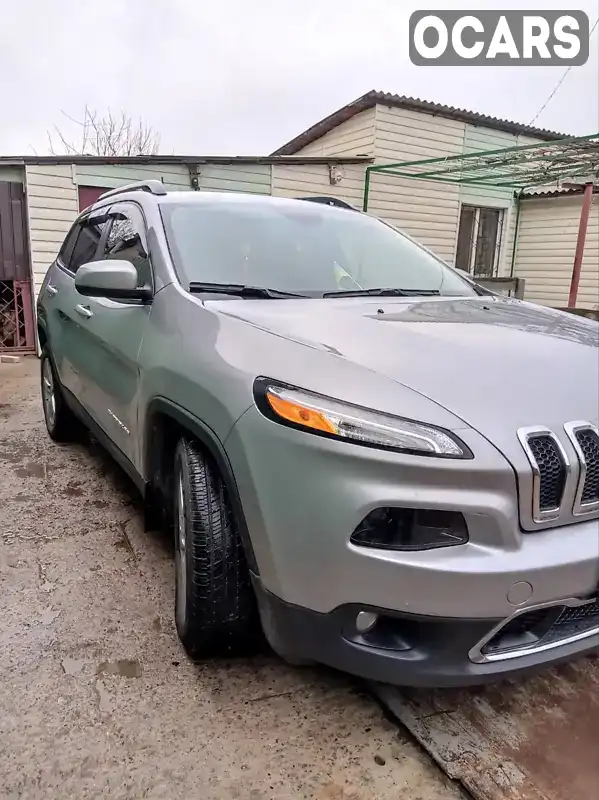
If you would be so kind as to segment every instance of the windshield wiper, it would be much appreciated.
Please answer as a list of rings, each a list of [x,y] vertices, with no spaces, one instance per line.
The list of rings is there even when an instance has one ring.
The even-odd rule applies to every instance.
[[[271,299],[290,297],[306,297],[306,295],[283,291],[275,289],[239,284],[226,284],[202,282],[191,282],[189,285],[189,291],[193,293],[200,293],[205,292],[210,293],[230,295],[246,298]]]
[[[418,296],[439,296],[441,291],[434,289],[411,289],[389,288],[372,288],[374,289],[344,290],[328,291],[322,294],[323,297],[333,297],[337,296],[350,297],[375,296],[399,296],[403,297]]]

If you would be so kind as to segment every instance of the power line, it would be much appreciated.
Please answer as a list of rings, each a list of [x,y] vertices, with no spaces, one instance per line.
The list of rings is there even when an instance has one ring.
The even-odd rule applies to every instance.
[[[572,68],[571,64],[566,70],[554,88],[545,102],[535,116],[528,125],[532,126],[539,117],[554,96],[569,73]],[[598,18],[589,33],[589,41],[592,36],[599,22],[599,18]]]

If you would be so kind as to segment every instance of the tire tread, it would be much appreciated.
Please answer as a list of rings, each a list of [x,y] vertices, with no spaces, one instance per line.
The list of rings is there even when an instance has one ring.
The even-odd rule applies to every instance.
[[[257,610],[244,550],[234,522],[223,480],[216,466],[193,440],[183,439],[179,444],[178,453],[184,478],[184,491],[187,495],[186,506],[188,546],[191,550],[191,564],[188,568],[188,578],[187,625],[179,633],[189,655],[194,659],[235,654],[250,651],[256,643]]]

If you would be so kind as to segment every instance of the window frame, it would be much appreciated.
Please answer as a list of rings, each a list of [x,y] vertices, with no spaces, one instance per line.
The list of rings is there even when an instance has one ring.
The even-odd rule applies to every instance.
[[[101,252],[100,256],[97,260],[101,262],[111,261],[106,256],[105,249],[115,221],[116,215],[120,214],[126,216],[130,220],[139,236],[147,257],[150,269],[150,285],[143,288],[149,288],[154,296],[156,289],[156,279],[155,272],[148,243],[148,238],[147,221],[141,205],[131,200],[125,200],[116,202],[104,207],[108,223],[102,237],[102,241],[100,242]],[[118,302],[138,304],[140,300],[132,300],[120,298]],[[131,215],[131,209],[138,215],[139,219],[137,220]]]
[[[507,219],[507,210],[504,206],[482,205],[476,205],[472,203],[461,203],[459,210],[454,262],[456,268],[463,269],[474,278],[496,277],[498,273],[506,219]],[[495,243],[493,249],[493,257],[490,275],[477,274],[475,270],[476,256],[479,239],[479,230],[481,215],[483,211],[497,212],[497,225]],[[467,265],[458,264],[458,254],[460,242],[460,229],[464,208],[473,211],[472,237],[470,238]]]
[[[72,270],[70,266],[66,264],[63,258],[66,248],[75,229],[78,229],[77,234],[74,239],[72,247],[69,254],[69,262],[72,256],[82,230],[85,226],[98,217],[106,216],[106,210],[103,208],[88,212],[82,216],[78,217],[69,230],[58,253],[56,260],[59,267],[71,277],[75,277],[77,270]],[[91,261],[97,261],[100,248],[103,248],[110,226],[110,221],[107,217],[105,226],[98,241],[93,257]]]

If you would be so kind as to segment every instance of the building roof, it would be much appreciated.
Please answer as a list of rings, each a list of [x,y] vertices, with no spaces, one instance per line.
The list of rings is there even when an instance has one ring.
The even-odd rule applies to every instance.
[[[553,140],[564,138],[568,135],[489,116],[475,112],[409,97],[372,90],[318,122],[273,152],[271,156],[289,156],[295,154],[304,147],[356,115],[379,104],[432,114],[518,135],[526,134],[544,140]]]
[[[315,156],[282,157],[276,156],[197,156],[157,155],[111,157],[105,156],[70,155],[28,156],[0,156],[0,165],[21,166],[37,164],[87,165],[93,164],[129,165],[154,164],[158,165],[171,164],[180,164],[194,166],[210,164],[226,165],[245,164],[349,164],[368,163],[373,160],[367,156],[345,157],[329,156],[325,157]]]

